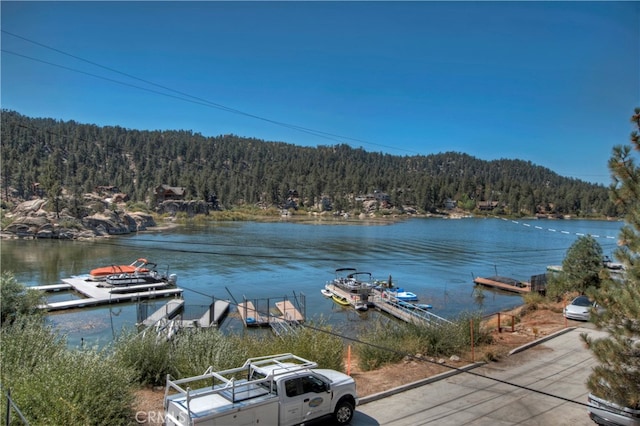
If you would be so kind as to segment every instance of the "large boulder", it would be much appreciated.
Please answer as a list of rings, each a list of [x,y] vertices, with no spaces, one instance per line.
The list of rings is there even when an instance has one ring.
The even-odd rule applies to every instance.
[[[156,226],[154,219],[150,214],[139,212],[128,213],[106,209],[101,212],[96,212],[81,219],[74,217],[66,208],[57,214],[45,210],[46,200],[30,200],[20,204],[11,212],[5,215],[12,220],[11,224],[4,228],[0,234],[1,238],[27,238],[50,239],[84,239],[105,236],[126,234],[143,230]]]

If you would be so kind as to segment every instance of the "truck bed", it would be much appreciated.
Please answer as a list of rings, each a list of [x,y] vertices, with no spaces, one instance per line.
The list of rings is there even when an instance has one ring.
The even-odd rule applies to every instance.
[[[191,391],[189,395],[189,405],[187,409],[187,397],[183,394],[170,395],[167,399],[168,412],[178,419],[182,412],[182,418],[188,418],[188,411],[196,424],[210,418],[223,416],[227,413],[234,413],[249,406],[259,406],[271,403],[277,404],[278,396],[270,392],[265,387],[249,383],[245,380],[241,380],[236,383],[234,388],[217,387],[213,388],[203,388]]]

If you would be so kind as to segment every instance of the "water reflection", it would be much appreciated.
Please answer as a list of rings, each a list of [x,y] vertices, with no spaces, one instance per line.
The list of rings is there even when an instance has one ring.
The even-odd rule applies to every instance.
[[[188,227],[92,241],[10,240],[1,243],[2,270],[14,271],[18,281],[30,285],[56,284],[63,278],[87,273],[94,267],[112,264],[127,264],[142,256],[157,264],[160,271],[178,274],[178,286],[185,288],[186,303],[195,307],[208,306],[212,297],[230,299],[288,297],[303,293],[307,301],[307,317],[311,320],[320,319],[347,330],[369,324],[378,314],[372,311],[363,316],[350,309],[336,308],[335,304],[321,295],[320,290],[339,267],[351,267],[370,272],[378,279],[387,279],[391,274],[395,283],[417,294],[421,302],[433,305],[433,313],[450,319],[462,312],[480,310],[492,312],[521,304],[521,296],[484,291],[482,299],[475,294],[472,282],[474,275],[503,275],[526,280],[532,275],[543,273],[548,265],[560,264],[570,246],[580,234],[596,234],[605,254],[612,254],[621,223],[598,221],[527,221],[515,222],[496,219],[466,219],[460,220],[414,219],[386,226],[341,226],[292,223],[230,223]],[[102,308],[52,315],[51,322],[68,333],[71,341],[108,339],[124,327],[136,325],[136,305],[121,305],[116,309]],[[241,330],[242,326],[233,314],[223,323],[223,329]]]

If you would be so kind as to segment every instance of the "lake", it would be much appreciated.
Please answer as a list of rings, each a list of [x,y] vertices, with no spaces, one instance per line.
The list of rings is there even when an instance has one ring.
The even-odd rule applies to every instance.
[[[395,284],[417,294],[421,302],[433,305],[433,313],[451,320],[463,312],[479,311],[492,313],[522,304],[521,296],[484,290],[482,299],[475,296],[473,276],[503,275],[523,280],[545,272],[547,266],[561,264],[568,249],[580,235],[593,235],[602,247],[604,254],[612,256],[622,222],[575,220],[506,220],[494,218],[441,219],[437,218],[414,218],[395,223],[368,225],[364,222],[291,222],[286,220],[271,223],[235,222],[185,226],[93,241],[3,240],[1,246],[1,271],[12,271],[19,282],[29,286],[59,283],[62,278],[85,274],[95,267],[113,264],[128,264],[141,257],[157,263],[159,271],[177,274],[179,287],[185,290],[186,314],[193,317],[211,303],[211,297],[235,300],[305,296],[307,320],[326,322],[343,331],[365,327],[380,314],[371,310],[363,314],[340,307],[320,294],[320,289],[335,276],[336,268],[350,267],[372,273],[375,279],[387,280],[390,275]],[[49,321],[66,334],[72,346],[84,342],[102,344],[109,341],[125,327],[133,327],[137,320],[137,305],[118,305],[49,315]],[[233,309],[222,325],[222,330],[239,331],[244,328]],[[65,293],[53,296],[50,300],[64,300],[73,296]]]

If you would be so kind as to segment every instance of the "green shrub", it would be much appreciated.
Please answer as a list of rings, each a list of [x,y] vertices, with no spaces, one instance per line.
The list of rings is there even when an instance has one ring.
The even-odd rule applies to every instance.
[[[344,343],[342,338],[331,333],[331,327],[321,323],[315,325],[310,323],[311,327],[299,327],[295,333],[285,335],[280,339],[267,339],[273,342],[273,353],[291,353],[316,362],[322,368],[334,369],[340,371],[344,371]]]
[[[28,289],[22,284],[17,282],[13,274],[5,271],[0,274],[0,322],[3,323],[12,321],[17,317],[23,315],[30,315],[42,317],[41,311],[36,307],[44,302],[43,292]]]
[[[37,319],[21,317],[12,324],[2,327],[0,353],[2,362],[1,379],[4,387],[11,390],[12,397],[31,425],[75,424],[94,425],[129,424],[133,414],[133,372],[121,365],[107,353],[93,349],[83,350],[67,350],[66,341]],[[6,409],[3,403],[0,411]]]
[[[183,330],[176,337],[174,349],[174,356],[172,366],[172,377],[181,378],[202,374],[208,367],[213,366],[214,370],[233,368],[242,365],[248,356],[243,346],[235,344],[232,338],[225,335],[215,328],[207,328],[203,329]]]
[[[166,381],[166,375],[169,374],[175,375],[175,371],[173,367],[173,343],[164,339],[159,339],[152,328],[147,332],[138,334],[132,331],[125,331],[114,341],[114,357],[121,365],[134,371],[134,377],[137,383],[147,385],[164,385]]]
[[[480,315],[463,314],[456,321],[440,326],[421,326],[409,324],[392,322],[379,322],[362,335],[361,340],[367,344],[356,346],[356,352],[358,356],[361,368],[366,371],[378,368],[386,364],[398,362],[408,355],[438,356],[449,356],[463,352],[469,349],[471,345],[471,320],[473,319],[474,330],[473,334],[475,345],[491,342],[491,336],[489,332],[481,328],[481,319]]]

